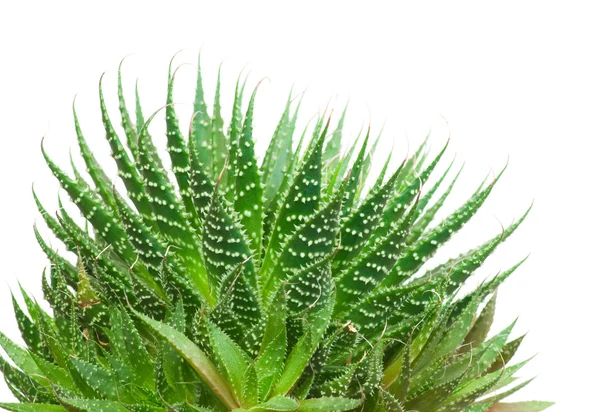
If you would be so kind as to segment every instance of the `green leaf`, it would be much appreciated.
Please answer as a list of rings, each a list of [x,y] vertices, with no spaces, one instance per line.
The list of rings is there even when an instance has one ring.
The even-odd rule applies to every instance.
[[[416,243],[410,246],[403,256],[398,262],[388,277],[384,280],[383,284],[398,284],[406,279],[422,266],[424,262],[438,250],[440,246],[444,244],[458,231],[464,226],[477,211],[488,197],[497,181],[501,177],[502,171],[494,181],[490,184],[482,191],[474,195],[465,203]]]
[[[507,270],[497,275],[493,278],[484,284],[480,287],[482,291],[482,295],[493,293],[498,287],[501,284],[523,264],[529,257],[525,257],[525,258],[518,262],[513,266]]]
[[[97,264],[93,267],[96,271],[95,276],[99,277],[106,292],[110,291],[110,295],[119,298],[125,299],[126,296],[130,297],[134,303],[137,299],[133,297],[131,279],[120,270],[112,261],[95,246],[87,234],[77,227],[70,226],[61,218],[59,218],[60,223],[67,234],[76,246],[81,255],[86,259]]]
[[[32,192],[38,209],[48,227],[52,232],[65,246],[68,251],[75,253],[77,253],[77,249],[66,232],[61,226],[58,221],[49,214],[40,202],[32,188]],[[46,254],[49,260],[56,263],[65,268],[73,267],[73,279],[75,279],[76,270],[66,259],[61,256],[46,243],[40,235],[36,225],[34,225],[34,231],[36,238],[42,249]]]
[[[84,380],[100,397],[112,400],[118,400],[120,396],[126,395],[117,388],[117,381],[111,372],[101,367],[76,358],[71,358],[70,361],[80,375]]]
[[[192,144],[193,140],[190,140],[189,148],[190,156],[190,163],[191,167],[190,174],[190,187],[192,199],[194,203],[198,217],[202,219],[211,202],[213,191],[214,193],[215,184],[204,170],[196,147]]]
[[[455,157],[450,164],[438,179],[426,193],[421,197],[418,208],[416,214],[418,216],[420,216],[436,193],[439,188],[454,164]],[[461,166],[460,172],[456,175],[459,175],[462,168]]]
[[[393,394],[398,401],[404,402],[410,386],[411,375],[410,354],[410,346],[411,342],[409,341],[398,353],[384,370],[384,373],[382,381],[384,388],[389,388],[389,392]]]
[[[349,100],[345,106],[339,119],[336,127],[326,145],[323,156],[323,163],[328,166],[329,170],[333,169],[335,164],[334,160],[340,161],[342,145],[342,136],[343,128],[347,111],[349,104]]]
[[[395,222],[403,218],[404,214],[409,208],[416,196],[420,194],[421,188],[427,181],[433,171],[440,161],[448,146],[449,140],[436,157],[423,172],[418,175],[412,176],[406,187],[403,188],[400,193],[387,204],[382,219],[382,223],[375,232],[372,240],[376,240],[386,235],[391,229],[391,225]],[[400,174],[396,180],[396,184],[403,182]],[[402,169],[401,173],[408,169],[406,164]]]
[[[68,371],[55,364],[44,359],[36,355],[32,354],[32,357],[38,366],[42,371],[45,377],[49,379],[53,384],[57,384],[65,388],[74,390],[75,388],[74,384]]]
[[[262,279],[263,292],[262,296],[264,303],[268,301],[281,282],[287,280],[298,272],[331,254],[334,250],[338,237],[340,214],[345,190],[342,186],[336,195],[330,202],[310,217],[297,229],[289,234],[282,250],[273,269],[265,274],[266,257],[261,270],[264,274]]]
[[[475,404],[465,408],[464,412],[486,412],[493,405],[490,403],[486,403],[484,404]]]
[[[437,407],[443,400],[448,398],[459,384],[459,380],[454,380],[436,386],[419,395],[407,400],[404,406],[409,410],[426,411],[434,410],[437,411]]]
[[[369,139],[370,129],[369,129],[364,139],[363,144],[351,169],[346,186],[346,190],[342,212],[343,217],[344,216],[348,215],[354,206],[357,193],[361,178],[365,160],[365,155]]]
[[[246,278],[248,277],[247,273],[253,271],[253,267],[251,261],[242,262],[223,278],[219,295],[220,299],[218,304],[211,314],[211,319],[235,340],[242,343],[243,347],[250,353],[254,353],[257,349],[260,337],[256,333],[256,328],[260,326],[262,322],[262,313],[257,295],[256,289],[252,286]]]
[[[224,168],[227,155],[228,144],[227,137],[224,133],[223,129],[224,125],[224,121],[221,114],[220,92],[221,90],[221,66],[219,66],[213,106],[213,112],[211,130],[212,165],[213,170],[212,175],[216,177],[222,172],[224,172]]]
[[[341,411],[345,411],[352,410],[359,407],[361,403],[361,400],[336,397],[322,397],[320,398],[306,399],[300,401],[300,405],[299,412],[318,412]]]
[[[403,170],[398,179],[396,191],[400,193],[408,186],[414,183],[414,179],[421,171],[428,154],[426,147],[429,141],[430,133],[429,132],[415,153],[409,158],[408,158],[406,163],[407,167]]]
[[[192,222],[198,226],[199,224],[197,213],[193,200],[192,191],[190,187],[190,174],[191,168],[188,150],[183,136],[180,130],[178,118],[174,107],[173,96],[173,92],[175,76],[177,69],[172,74],[171,69],[173,58],[169,65],[167,96],[167,103],[165,108],[166,114],[167,151],[171,160],[171,168],[175,176],[184,207]]]
[[[273,385],[278,379],[283,367],[287,350],[286,321],[286,297],[283,286],[273,300],[267,312],[268,316],[264,331],[263,338],[258,358],[255,363],[255,366],[258,378],[259,399],[265,399],[269,393]]]
[[[335,319],[342,321],[351,321],[353,326],[363,335],[368,338],[377,338],[386,327],[386,326],[401,309],[404,303],[409,300],[415,288],[407,287],[394,287],[392,288],[382,288],[373,292],[357,302],[347,312],[338,314]]]
[[[487,412],[540,412],[555,404],[553,402],[533,401],[529,401],[527,402],[505,403],[499,403],[492,406]]]
[[[47,357],[48,355],[47,349],[44,344],[39,330],[33,321],[26,315],[17,302],[11,291],[11,297],[16,320],[22,337],[30,352],[34,353],[43,357]]]
[[[121,124],[126,135],[127,144],[132,154],[134,159],[137,157],[137,131],[132,121],[128,110],[125,101],[123,88],[122,81],[122,65],[125,59],[124,57],[120,63],[118,69],[118,91],[119,109],[121,116]]]
[[[476,355],[472,361],[467,355],[462,362],[464,364],[465,372],[465,380],[472,379],[483,374],[485,370],[487,374],[492,372],[488,370],[492,363],[500,354],[513,328],[516,321],[515,321],[499,333],[482,344],[481,349],[476,351]],[[446,374],[451,376],[451,373]]]
[[[398,401],[392,394],[380,388],[379,393],[379,407],[381,411],[388,412],[404,412],[404,408],[401,402]]]
[[[321,187],[321,160],[323,143],[327,130],[327,125],[318,139],[301,168],[295,176],[288,192],[278,212],[269,241],[266,248],[264,260],[259,273],[259,277],[265,284],[269,277],[279,255],[284,248],[284,244],[290,234],[296,232],[296,227],[303,224],[311,218],[319,206]]]
[[[185,267],[179,258],[172,253],[169,256],[168,252],[173,249],[168,249],[163,259],[159,274],[159,278],[160,282],[171,301],[176,301],[181,298],[185,306],[191,313],[196,311],[198,307],[202,306],[204,303],[202,296],[185,272]]]
[[[238,266],[251,258],[251,251],[239,223],[229,215],[220,198],[219,192],[215,188],[211,203],[204,221],[204,229],[202,234],[203,250],[208,272],[213,278],[220,282],[224,277]],[[243,279],[256,289],[257,285],[256,276],[252,262],[243,265],[242,274]]]
[[[327,397],[340,396],[346,394],[357,368],[360,365],[357,363],[353,363],[343,367],[342,372],[337,376],[328,380],[319,386],[314,390],[318,397]]]
[[[123,320],[123,311],[116,308],[112,307],[109,309],[110,323],[110,329],[105,332],[109,336],[111,345],[111,354],[129,369],[132,369],[129,353],[126,341],[126,336],[130,332],[124,327]]]
[[[128,404],[127,407],[131,412],[165,412],[165,408],[161,407],[153,406],[146,403],[140,404]],[[188,410],[193,411],[210,412],[212,411],[204,408],[189,407]],[[179,411],[183,409],[177,409]]]
[[[257,89],[255,89],[251,97],[237,148],[236,161],[236,189],[234,199],[234,208],[240,217],[241,224],[250,242],[250,247],[254,253],[261,254],[262,234],[263,206],[263,189],[261,184],[259,171],[254,151],[253,130],[253,121],[254,105]]]
[[[456,412],[462,411],[465,407],[469,405],[495,385],[500,379],[514,375],[527,361],[525,361],[505,369],[481,376],[477,379],[470,381],[462,385],[444,401],[439,409],[440,411],[451,412],[449,411]]]
[[[371,146],[371,148],[366,154],[363,166],[358,189],[357,193],[360,197],[361,194],[367,186],[366,185],[369,175],[371,171],[372,163],[376,149],[381,146],[379,145],[383,132],[383,126],[377,136],[377,137]],[[387,170],[390,161],[393,153],[393,147],[392,147],[386,160],[386,161],[380,171],[381,181],[378,176],[378,178],[375,183],[374,187],[380,187]]]
[[[343,221],[341,232],[341,238],[340,249],[334,257],[333,266],[336,271],[341,271],[349,266],[360,253],[369,240],[373,232],[378,226],[385,207],[393,191],[396,179],[403,166],[401,165],[383,186],[375,185],[363,203]]]
[[[433,304],[434,309],[430,314],[435,315],[428,319],[428,323],[421,331],[415,339],[411,348],[411,356],[415,358],[411,361],[411,365],[415,374],[427,366],[430,361],[437,358],[433,356],[437,349],[438,344],[444,335],[451,312],[451,305],[444,305],[440,303]]]
[[[293,157],[293,135],[295,128],[300,103],[297,105],[292,118],[290,118],[291,100],[291,90],[283,113],[271,139],[261,166],[261,181],[265,187],[264,200],[265,198],[265,205],[269,205],[275,197],[283,182],[286,172],[287,166],[291,161]]]
[[[361,133],[359,134],[351,146],[345,154],[338,165],[329,183],[329,188],[331,189],[327,193],[331,193],[335,187],[342,181],[338,178],[345,176],[349,165],[354,153],[360,139]]]
[[[139,151],[139,167],[144,179],[149,201],[152,207],[159,228],[167,240],[180,247],[189,249],[189,244],[192,238],[190,224],[185,218],[185,212],[181,204],[177,198],[173,187],[159,159],[148,130],[149,125],[158,112],[155,112],[146,122],[140,133],[138,145]]]
[[[320,304],[327,301],[321,297],[328,297],[332,292],[334,286],[331,277],[331,270],[330,259],[326,258],[309,267],[290,278],[285,286],[287,299],[287,309],[288,317],[301,315],[315,308]]]
[[[117,93],[119,100],[119,111],[121,115],[121,123],[127,139],[127,145],[134,159],[137,157],[137,131],[133,123],[125,102],[125,97],[123,91],[123,80],[121,74],[121,68],[125,59],[124,57],[119,64],[119,69],[117,79]]]
[[[411,244],[418,240],[433,220],[439,210],[445,203],[460,175],[463,169],[462,166],[454,178],[445,191],[434,204],[430,207],[421,215],[420,211],[417,209],[417,216],[420,216],[418,220],[414,224],[408,239],[407,243]],[[446,174],[449,170],[449,167],[441,178],[436,183],[436,185],[425,195],[428,196],[433,195],[436,189],[436,186],[441,183]],[[427,198],[420,200],[419,209],[423,208],[428,202]]]
[[[446,293],[452,293],[458,289],[485,261],[497,248],[503,242],[518,228],[527,216],[532,207],[530,207],[521,218],[512,224],[495,237],[479,247],[474,249],[463,255],[459,261],[452,261],[448,271],[443,275],[449,277],[449,284]],[[481,291],[489,291],[489,289],[485,288]]]
[[[400,257],[405,245],[405,239],[409,231],[418,202],[415,202],[410,212],[406,214],[402,220],[394,224],[389,234],[356,260],[354,264],[337,277],[336,281],[337,287],[335,315],[343,314],[357,301],[374,289],[386,278]]]
[[[19,368],[24,372],[30,375],[43,375],[43,374],[27,350],[20,347],[10,340],[7,336],[0,332],[0,345],[4,350],[8,356],[15,364]]]
[[[117,165],[119,175],[126,187],[129,197],[133,202],[140,213],[148,223],[152,221],[152,210],[145,191],[141,176],[135,166],[135,164],[130,158],[122,144],[110,120],[104,99],[102,88],[102,77],[99,83],[99,94],[102,119],[106,134],[106,138],[111,148],[112,156]]]
[[[141,131],[142,128],[145,122],[141,105],[141,102],[139,94],[138,84],[138,80],[136,79],[135,87],[136,107],[135,113],[136,115],[136,128],[137,132]]]
[[[332,295],[321,294],[319,298],[308,311],[306,315],[306,330],[292,349],[286,361],[283,371],[279,380],[274,389],[274,393],[283,395],[289,392],[297,381],[301,376],[310,359],[317,348],[331,318],[335,297]],[[330,262],[328,258],[326,262]],[[329,270],[329,278],[331,274]]]
[[[155,270],[159,270],[163,257],[166,252],[166,248],[159,236],[155,232],[145,225],[141,216],[135,213],[119,195],[115,195],[115,200],[119,216],[129,239],[136,253],[147,266]],[[149,283],[153,283],[151,280]]]
[[[38,318],[38,323],[40,330],[41,334],[44,338],[46,344],[49,348],[54,359],[55,363],[64,369],[68,369],[68,363],[65,357],[65,351],[62,345],[57,338],[53,321],[48,315],[43,315]]]
[[[75,128],[79,147],[81,155],[86,165],[87,171],[95,185],[96,189],[103,200],[114,211],[115,206],[111,188],[113,184],[99,164],[88,145],[83,135],[75,108],[75,100],[73,103],[73,115]]]
[[[265,246],[264,250],[271,238],[273,227],[283,204],[292,184],[296,174],[296,170],[300,159],[304,141],[308,128],[308,124],[301,135],[300,139],[289,163],[287,164],[280,187],[273,198],[270,202],[265,212],[264,225],[263,229]],[[267,206],[266,201],[264,206]]]
[[[25,403],[0,403],[0,407],[1,407],[9,411],[18,412],[64,412],[67,410],[60,405],[32,403],[31,404]]]
[[[48,157],[42,144],[42,153],[49,167],[62,186],[87,220],[91,223],[96,230],[108,244],[112,245],[118,254],[126,260],[133,262],[135,258],[133,250],[121,225],[112,212],[104,206],[89,187],[70,178]]]
[[[193,119],[190,136],[190,144],[193,145],[198,156],[198,163],[203,168],[205,173],[209,173],[212,169],[212,151],[211,144],[212,142],[211,117],[208,113],[207,106],[204,99],[204,91],[201,73],[200,54],[198,57],[198,67],[196,89],[194,103],[194,113],[196,114]]]
[[[190,393],[189,386],[186,381],[186,361],[168,342],[165,342],[159,350],[158,357],[155,368],[157,391],[162,396],[166,396],[169,402],[184,402],[188,397]],[[185,330],[185,314],[182,299],[178,299],[177,304],[174,309],[170,314],[167,321],[168,325],[172,327],[178,332],[183,333]],[[194,380],[198,381],[194,375]],[[206,391],[211,391],[207,387]],[[200,380],[199,383],[204,383]]]
[[[525,335],[523,335],[509,342],[504,345],[494,361],[489,367],[487,371],[489,373],[502,369],[512,359],[519,347]]]
[[[460,310],[453,323],[448,326],[445,334],[437,344],[436,350],[434,351],[433,358],[446,355],[451,352],[455,351],[464,340],[472,325],[475,319],[477,310],[481,301],[481,296],[475,295],[468,304]]]
[[[149,124],[157,113],[154,113],[148,120],[140,132],[139,142],[140,168],[145,179],[150,201],[155,214],[158,226],[166,241],[178,247],[178,253],[187,269],[190,277],[203,297],[210,305],[214,305],[216,301],[216,292],[207,275],[200,252],[201,247],[198,239],[185,216],[184,208],[176,197],[172,186],[164,169],[156,162],[155,153],[148,130]]]
[[[242,399],[244,391],[244,379],[246,371],[249,366],[249,359],[239,346],[228,336],[216,326],[214,324],[208,323],[208,329],[211,343],[211,347],[223,370],[226,378],[231,384],[232,388],[238,399]]]
[[[509,396],[523,388],[533,381],[533,378],[532,378],[512,387],[508,390],[490,397],[488,397],[484,400],[478,402],[485,403],[490,402],[495,403]],[[508,385],[514,381],[512,380],[517,378],[512,378],[501,379],[497,385],[489,390],[488,393],[496,393],[499,388],[499,386],[504,384],[504,381]]]
[[[259,400],[259,396],[258,379],[256,369],[252,363],[246,370],[244,374],[243,380],[244,380],[242,401],[242,405],[247,407],[252,406],[258,404]]]
[[[154,386],[154,367],[152,358],[147,349],[138,330],[134,324],[127,311],[122,311],[122,322],[124,341],[131,364],[137,376],[136,383],[141,386],[144,386],[151,390]]]
[[[127,408],[122,404],[118,402],[109,400],[81,399],[61,399],[61,402],[67,410],[77,412],[97,412],[101,411],[120,412],[129,412]]]
[[[265,402],[250,408],[250,411],[259,412],[282,411],[294,411],[298,410],[298,402],[291,398],[283,396],[277,395]]]
[[[480,315],[479,315],[466,336],[463,342],[463,347],[462,352],[466,351],[470,347],[476,347],[483,343],[488,334],[492,324],[496,305],[497,294],[494,294],[485,306]]]
[[[9,364],[1,355],[0,357],[0,370],[4,374],[4,379],[9,389],[20,402],[38,402],[42,403],[51,401],[48,391],[40,385],[44,383],[47,387],[48,382],[42,379],[36,378],[41,384],[37,383],[27,374]]]
[[[227,383],[207,355],[182,333],[163,323],[154,320],[136,311],[133,312],[156,333],[166,340],[190,365],[223,403],[228,407],[232,409],[239,407],[239,403],[232,393]]]
[[[225,174],[227,184],[225,188],[226,190],[226,198],[229,202],[233,202],[235,194],[237,177],[236,178],[237,168],[237,156],[238,152],[240,135],[241,135],[243,122],[242,107],[243,85],[240,89],[240,78],[238,78],[236,85],[231,120],[228,131],[228,161],[226,165],[226,176]]]
[[[369,396],[373,395],[377,392],[383,377],[383,365],[384,347],[385,345],[383,340],[378,340],[369,351],[359,365],[355,374],[356,380],[359,384],[359,393]]]

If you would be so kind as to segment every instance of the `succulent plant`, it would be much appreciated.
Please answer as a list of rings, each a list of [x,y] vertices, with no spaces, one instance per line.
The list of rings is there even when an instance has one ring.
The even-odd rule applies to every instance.
[[[256,87],[244,106],[245,82],[237,81],[230,123],[225,130],[220,101],[220,75],[210,115],[199,69],[190,131],[185,137],[172,104],[175,73],[169,65],[167,105],[150,116],[144,116],[137,91],[135,116],[127,110],[119,66],[118,93],[123,140],[109,117],[100,80],[99,98],[103,125],[124,189],[118,191],[86,142],[73,105],[75,132],[86,172],[65,172],[42,150],[48,166],[85,220],[84,226],[62,206],[56,215],[49,213],[33,193],[44,222],[68,252],[60,254],[35,229],[35,235],[51,264],[42,277],[42,288],[50,313],[22,289],[23,308],[13,296],[15,316],[26,347],[21,347],[0,333],[0,343],[10,361],[0,358],[6,383],[19,402],[0,405],[10,411],[257,411],[438,411],[542,411],[550,402],[504,403],[507,397],[530,382],[516,383],[515,373],[527,362],[509,363],[523,338],[509,339],[514,324],[489,337],[498,287],[522,262],[466,291],[463,285],[504,240],[518,228],[528,212],[486,243],[425,271],[424,266],[449,239],[467,223],[485,201],[502,175],[482,184],[462,206],[436,224],[434,219],[449,195],[459,175],[450,164],[433,183],[426,184],[442,160],[448,144],[430,157],[425,144],[395,168],[391,156],[367,185],[377,141],[368,131],[356,138],[348,151],[341,151],[345,109],[334,128],[326,112],[297,134],[299,99],[289,98],[261,162],[254,149],[253,128]],[[168,165],[150,136],[149,124],[165,111]]]

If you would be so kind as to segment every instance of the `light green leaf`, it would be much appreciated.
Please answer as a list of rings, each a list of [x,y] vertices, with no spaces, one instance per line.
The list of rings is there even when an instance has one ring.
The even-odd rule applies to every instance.
[[[268,311],[268,315],[258,359],[254,362],[258,378],[259,399],[265,399],[268,395],[272,387],[279,377],[284,365],[287,348],[286,321],[286,297],[283,286],[273,300]]]
[[[4,350],[8,356],[15,364],[19,368],[24,372],[30,375],[36,375],[43,376],[42,372],[26,349],[24,349],[12,342],[7,336],[0,332],[0,345]]]
[[[208,330],[210,335],[211,347],[223,370],[226,378],[230,383],[238,399],[242,399],[244,391],[244,379],[246,371],[249,366],[249,359],[239,346],[228,336],[216,326],[214,324],[208,323]]]
[[[337,397],[322,397],[320,398],[307,399],[300,401],[300,405],[299,412],[318,412],[341,411],[345,411],[352,410],[360,406],[361,402],[360,400]]]
[[[85,412],[129,412],[129,410],[121,403],[115,401],[107,400],[83,399],[61,399],[61,402],[68,411]]]
[[[493,406],[485,412],[540,412],[555,404],[553,402],[533,401],[529,401],[527,402],[505,403],[499,403]]]
[[[283,396],[277,395],[271,398],[267,401],[251,408],[250,411],[257,412],[283,411],[296,411],[298,408],[298,402],[291,398]]]
[[[18,412],[65,412],[66,410],[63,406],[59,405],[48,404],[32,403],[31,404],[25,403],[0,403],[0,407],[1,407],[9,411]]]
[[[228,407],[234,409],[239,407],[239,403],[232,393],[228,384],[211,361],[206,354],[182,333],[163,323],[154,320],[136,311],[133,312],[156,333],[166,340],[190,365],[210,388],[214,391],[215,395]]]
[[[469,346],[476,347],[483,343],[487,336],[492,324],[495,310],[497,294],[495,293],[487,303],[464,339],[462,352],[466,351]]]
[[[92,388],[100,397],[115,401],[125,395],[117,387],[117,381],[111,372],[99,366],[91,364],[81,359],[71,358],[70,361],[79,374],[84,380],[88,386]]]

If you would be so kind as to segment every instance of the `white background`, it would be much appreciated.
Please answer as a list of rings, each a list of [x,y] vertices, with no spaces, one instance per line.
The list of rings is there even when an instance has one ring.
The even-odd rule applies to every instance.
[[[256,139],[263,147],[294,81],[296,93],[307,89],[303,114],[305,121],[331,98],[338,114],[349,96],[351,104],[347,138],[354,137],[370,119],[374,130],[387,123],[377,165],[394,144],[397,162],[405,156],[407,141],[413,149],[432,128],[432,150],[437,150],[451,134],[449,162],[453,154],[467,166],[445,213],[464,201],[489,171],[499,172],[510,154],[509,169],[476,219],[440,253],[445,257],[480,243],[516,217],[535,199],[534,209],[522,228],[482,268],[479,281],[531,253],[531,257],[500,290],[496,330],[520,316],[514,334],[529,332],[517,358],[539,354],[521,373],[539,378],[513,398],[553,400],[558,403],[551,411],[597,411],[598,358],[599,270],[598,163],[600,104],[600,13],[593,2],[375,2],[176,2],[103,2],[3,2],[0,8],[0,277],[1,330],[19,340],[11,309],[10,290],[18,281],[40,298],[40,276],[46,262],[35,242],[31,226],[38,218],[29,188],[32,182],[52,213],[56,209],[58,188],[45,166],[38,147],[43,135],[48,152],[67,169],[69,148],[78,153],[69,109],[74,95],[78,92],[78,108],[86,135],[101,156],[107,153],[99,118],[96,85],[100,74],[106,70],[105,91],[117,124],[115,71],[121,58],[135,52],[123,65],[129,102],[135,78],[139,76],[146,115],[163,105],[168,60],[177,50],[184,49],[176,63],[194,62],[198,47],[202,46],[207,90],[212,94],[217,67],[223,59],[224,103],[230,102],[238,72],[248,63],[251,86],[266,75],[269,79],[259,92]],[[190,111],[194,68],[183,65],[176,88],[182,116]],[[0,400],[11,400],[10,392],[0,383]]]

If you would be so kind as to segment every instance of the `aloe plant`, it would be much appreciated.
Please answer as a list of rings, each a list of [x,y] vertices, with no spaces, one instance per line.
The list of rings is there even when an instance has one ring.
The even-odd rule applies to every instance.
[[[51,309],[50,314],[23,289],[24,308],[13,298],[15,316],[26,346],[22,348],[0,333],[0,343],[10,361],[0,358],[4,379],[19,403],[0,404],[10,411],[313,411],[470,411],[542,411],[550,402],[506,403],[504,399],[531,381],[517,381],[515,375],[526,362],[510,363],[523,338],[509,338],[514,323],[490,337],[498,286],[520,266],[522,261],[468,291],[463,286],[489,255],[520,226],[528,212],[491,240],[427,271],[423,265],[469,221],[486,200],[502,175],[482,184],[463,205],[435,225],[434,220],[459,177],[451,164],[433,184],[426,184],[443,160],[448,144],[429,157],[424,144],[393,171],[387,161],[371,186],[366,184],[375,150],[369,131],[355,139],[349,150],[342,152],[344,112],[336,127],[326,112],[298,134],[297,123],[300,102],[289,97],[264,156],[255,152],[253,129],[257,85],[244,105],[245,83],[236,84],[230,124],[225,129],[220,98],[220,75],[211,114],[206,103],[200,69],[197,76],[194,115],[184,135],[173,105],[175,73],[169,65],[166,106],[146,117],[136,91],[135,114],[126,105],[119,65],[118,94],[123,140],[108,113],[100,80],[99,96],[103,128],[125,190],[117,190],[89,147],[73,107],[76,137],[87,170],[66,172],[42,150],[48,166],[86,222],[82,227],[62,206],[57,214],[49,213],[34,193],[35,201],[48,228],[65,247],[67,255],[57,253],[36,229],[36,236],[51,265],[42,277],[43,294]],[[169,171],[150,135],[149,124],[165,114]]]

